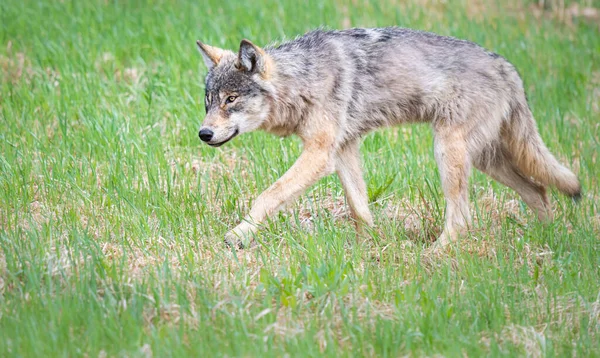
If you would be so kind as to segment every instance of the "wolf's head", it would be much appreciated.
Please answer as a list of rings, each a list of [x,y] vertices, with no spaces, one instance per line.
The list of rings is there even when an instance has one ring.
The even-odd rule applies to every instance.
[[[271,88],[269,80],[273,68],[272,61],[267,53],[247,40],[242,40],[238,54],[231,51],[209,46],[197,41],[198,47],[208,68],[205,84],[205,98],[206,116],[199,132],[201,140],[214,147],[220,146],[239,134],[257,129],[267,119],[270,109]]]

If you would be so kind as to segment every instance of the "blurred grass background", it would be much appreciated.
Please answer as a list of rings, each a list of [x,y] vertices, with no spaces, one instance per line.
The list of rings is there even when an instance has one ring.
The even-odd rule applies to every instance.
[[[333,356],[467,355],[600,356],[599,152],[600,148],[600,1],[582,1],[312,1],[24,1],[0,1],[0,336],[0,356],[280,356],[284,355]],[[474,219],[471,237],[446,256],[433,258],[422,255],[442,229],[444,204],[433,154],[431,131],[425,126],[391,128],[368,135],[361,149],[377,228],[368,238],[356,239],[339,182],[333,175],[318,183],[297,204],[271,221],[257,249],[234,253],[222,246],[223,234],[243,217],[253,199],[292,165],[300,150],[297,138],[280,139],[263,133],[247,134],[216,150],[200,144],[196,134],[203,117],[203,65],[194,40],[235,50],[243,37],[261,45],[292,38],[320,25],[330,28],[389,26],[394,24],[472,40],[506,57],[520,70],[542,137],[554,154],[581,176],[586,195],[578,206],[553,192],[556,220],[550,225],[539,224],[515,193],[474,172],[470,194]]]

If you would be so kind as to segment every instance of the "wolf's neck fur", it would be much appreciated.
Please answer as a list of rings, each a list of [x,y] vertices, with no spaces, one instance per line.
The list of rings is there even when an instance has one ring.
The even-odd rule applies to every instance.
[[[295,134],[302,136],[302,124],[315,108],[315,104],[319,102],[313,90],[315,83],[318,79],[305,57],[292,51],[276,48],[267,48],[266,52],[270,63],[270,72],[267,78],[271,92],[271,107],[267,119],[261,128],[276,135],[284,136]]]

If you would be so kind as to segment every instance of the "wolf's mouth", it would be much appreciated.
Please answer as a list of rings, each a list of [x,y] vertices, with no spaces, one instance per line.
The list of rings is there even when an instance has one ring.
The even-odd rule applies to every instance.
[[[232,139],[236,136],[237,136],[239,132],[240,131],[236,128],[233,134],[228,138],[223,141],[216,143],[206,143],[209,145],[213,147],[219,147],[226,143]]]

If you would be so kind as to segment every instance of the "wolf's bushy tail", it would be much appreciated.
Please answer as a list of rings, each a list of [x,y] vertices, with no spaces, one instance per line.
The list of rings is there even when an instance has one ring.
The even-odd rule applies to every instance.
[[[565,194],[575,199],[579,199],[581,195],[581,185],[576,175],[564,166],[560,164],[550,152],[543,142],[538,132],[537,127],[532,114],[527,104],[519,106],[513,110],[507,130],[504,133],[504,141],[512,155],[518,169],[524,174],[533,178],[544,185],[553,186]]]

